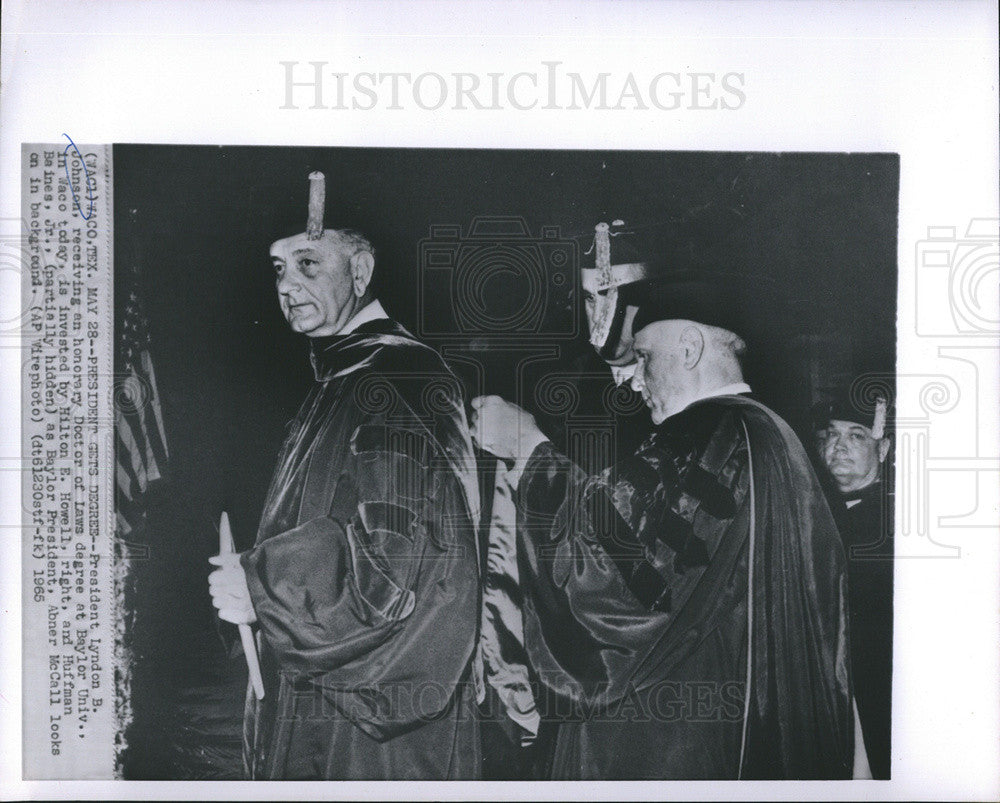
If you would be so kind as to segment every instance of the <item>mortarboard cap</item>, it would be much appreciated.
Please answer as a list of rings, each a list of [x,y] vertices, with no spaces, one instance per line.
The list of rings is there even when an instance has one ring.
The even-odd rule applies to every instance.
[[[645,285],[633,327],[636,333],[653,322],[665,320],[689,320],[706,325],[724,328],[744,338],[755,328],[750,319],[759,309],[748,292],[747,282],[739,274],[696,270],[683,270],[661,275]]]
[[[851,391],[838,389],[829,397],[813,406],[812,411],[812,420],[816,429],[821,429],[827,426],[831,420],[846,421],[859,424],[870,429],[874,438],[879,439],[884,437],[889,411],[889,393],[870,389],[866,391],[854,392],[860,385],[856,382]]]

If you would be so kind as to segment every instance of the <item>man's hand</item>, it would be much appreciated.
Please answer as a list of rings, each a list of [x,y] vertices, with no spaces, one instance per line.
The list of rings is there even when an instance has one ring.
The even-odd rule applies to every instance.
[[[228,553],[210,557],[209,562],[219,567],[209,575],[209,588],[213,604],[218,610],[218,614],[221,619],[236,624],[249,624],[255,622],[256,618],[246,580],[245,572],[240,563],[238,553]]]
[[[476,445],[500,458],[515,461],[515,472],[520,473],[535,447],[548,440],[538,427],[533,416],[514,404],[508,402],[498,396],[481,396],[472,399],[471,404],[474,411],[471,418],[470,433]]]

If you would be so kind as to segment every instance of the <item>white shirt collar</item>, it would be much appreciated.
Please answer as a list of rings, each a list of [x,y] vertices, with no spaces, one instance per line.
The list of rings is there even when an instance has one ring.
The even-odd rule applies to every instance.
[[[344,335],[351,333],[363,324],[373,320],[384,319],[388,319],[389,317],[377,298],[371,302],[357,312],[337,334]]]
[[[752,393],[750,386],[744,382],[725,385],[701,396],[696,400],[700,400],[717,396],[728,395],[737,395],[743,393]]]
[[[681,410],[678,413],[686,409],[695,403],[703,400],[719,396],[730,395],[735,395],[743,393],[751,393],[752,391],[749,385],[744,382],[739,382],[725,385],[699,395],[693,399]]]

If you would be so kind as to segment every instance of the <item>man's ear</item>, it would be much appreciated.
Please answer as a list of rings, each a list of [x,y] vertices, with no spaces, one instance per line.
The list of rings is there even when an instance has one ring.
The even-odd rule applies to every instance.
[[[890,440],[888,437],[884,437],[879,440],[878,447],[878,453],[879,463],[884,462],[890,447]]]
[[[705,346],[704,335],[698,327],[694,326],[687,326],[681,334],[680,340],[684,356],[683,364],[686,369],[692,369],[698,364],[703,354]]]
[[[360,298],[363,297],[370,283],[372,277],[374,266],[374,257],[369,251],[359,251],[350,258],[350,269],[352,281],[352,285],[355,295]]]

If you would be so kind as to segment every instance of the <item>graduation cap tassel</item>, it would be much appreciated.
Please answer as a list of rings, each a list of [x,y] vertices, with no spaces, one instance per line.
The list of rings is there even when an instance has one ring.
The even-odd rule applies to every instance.
[[[609,224],[602,222],[595,225],[595,265],[601,272],[602,283],[610,284],[611,278],[610,245],[610,239]]]
[[[874,414],[874,418],[871,431],[873,439],[879,440],[884,437],[885,428],[887,413],[887,401],[881,397],[877,399]]]
[[[309,174],[310,185],[306,231],[307,239],[312,240],[318,240],[322,238],[325,206],[325,177],[323,173],[317,171]]]
[[[599,285],[608,288],[603,298],[599,304],[591,328],[591,344],[600,349],[606,341],[611,327],[616,306],[617,288],[614,284],[611,265],[609,224],[602,222],[595,225],[595,266],[598,272]]]

